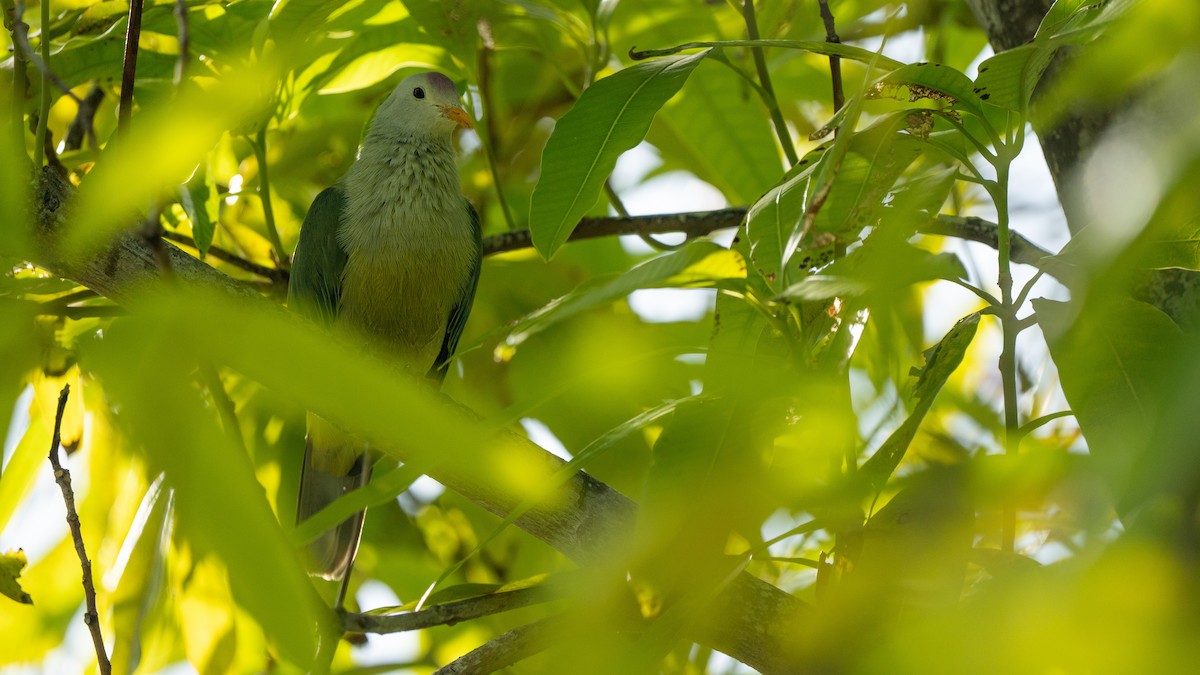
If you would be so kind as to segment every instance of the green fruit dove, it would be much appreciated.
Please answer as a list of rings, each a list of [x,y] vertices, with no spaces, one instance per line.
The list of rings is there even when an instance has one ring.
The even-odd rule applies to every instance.
[[[375,112],[354,163],[340,182],[317,195],[304,220],[294,256],[288,295],[288,307],[371,351],[384,353],[411,372],[423,374],[437,386],[444,378],[473,302],[481,266],[481,231],[477,213],[461,192],[452,137],[456,128],[472,126],[452,80],[437,72],[415,74],[403,80]],[[373,462],[366,441],[309,412],[306,445],[296,519],[302,523],[342,495],[367,483]],[[310,546],[310,574],[333,580],[344,578],[356,552],[365,514],[360,512],[319,536]]]

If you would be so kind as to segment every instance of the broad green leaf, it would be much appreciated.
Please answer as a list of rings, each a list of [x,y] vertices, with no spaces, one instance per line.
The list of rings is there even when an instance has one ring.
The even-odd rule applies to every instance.
[[[278,0],[272,7],[268,18],[272,33],[280,40],[306,39],[314,32],[319,30],[326,19],[335,11],[342,7],[345,3],[340,0]]]
[[[345,45],[323,73],[315,76],[306,86],[322,93],[337,93],[365,88],[385,79],[401,68],[417,66],[429,67],[433,64],[440,64],[446,58],[443,50],[433,47],[430,38],[418,28],[415,22],[410,19],[381,26],[365,26],[350,39],[344,40]],[[404,51],[394,51],[401,47]]]
[[[791,254],[795,244],[793,237],[803,218],[806,191],[810,180],[825,154],[827,147],[822,146],[811,151],[775,186],[769,190],[751,206],[747,214],[746,231],[749,242],[750,262],[758,277],[762,278],[771,289],[778,290],[787,283],[784,272],[785,261]]]
[[[819,274],[808,277],[782,291],[781,297],[797,300],[822,300],[838,297],[881,295],[885,298],[894,298],[897,293],[914,284],[938,280],[961,279],[966,277],[965,267],[956,255],[948,253],[933,253],[902,241],[877,244],[872,235],[865,244],[831,265]]]
[[[22,549],[0,553],[0,593],[21,604],[33,604],[32,597],[22,589],[18,580],[27,563],[27,559]]]
[[[190,384],[188,363],[179,358],[174,333],[140,317],[122,323],[88,348],[86,361],[103,380],[106,394],[120,407],[119,419],[134,441],[143,446],[151,470],[164,472],[166,485],[173,488],[179,533],[195,542],[201,550],[216,551],[227,570],[233,596],[254,618],[284,658],[308,670],[321,660],[320,648],[336,635],[336,621],[316,594],[298,555],[279,526],[244,452],[234,447],[207,412],[204,401]]]
[[[1032,301],[1061,380],[1064,393],[1078,421],[1089,448],[1108,481],[1123,513],[1128,513],[1146,494],[1138,494],[1139,486],[1134,484],[1134,467],[1152,448],[1155,431],[1174,391],[1170,384],[1179,371],[1178,356],[1184,353],[1184,336],[1178,326],[1159,310],[1150,305],[1123,297],[1106,302],[1089,302],[1077,315],[1070,304],[1041,299]]]
[[[952,67],[934,63],[919,63],[904,66],[889,73],[878,80],[873,90],[867,92],[869,96],[874,92],[878,95],[895,95],[888,90],[893,87],[906,86],[908,90],[908,98],[910,102],[922,99],[928,99],[971,114],[982,119],[984,116],[982,102],[974,91],[976,85],[965,75]]]
[[[784,173],[780,157],[765,111],[754,91],[730,69],[720,64],[709,62],[701,65],[677,98],[667,103],[656,119],[648,140],[667,156],[673,157],[699,178],[719,188],[731,204],[753,203]]]
[[[1003,52],[987,59],[979,67],[979,74],[975,82],[975,91],[980,99],[991,105],[1010,111],[1024,114],[1027,109],[1035,87],[1056,51],[1054,47],[1044,44],[1026,44]]]
[[[914,137],[900,132],[904,127],[905,113],[897,113],[884,118],[865,130],[852,134],[843,134],[823,160],[823,170],[827,177],[817,177],[809,190],[809,202],[815,199],[824,180],[833,180],[814,221],[814,230],[833,234],[842,239],[855,239],[864,226],[872,224],[883,206],[884,199],[902,173],[923,151],[924,143]],[[846,139],[846,152],[838,161],[833,154],[842,140]]]
[[[884,443],[860,468],[858,476],[873,493],[879,493],[885,486],[889,478],[899,465],[923,420],[929,411],[937,395],[960,364],[978,329],[980,314],[976,312],[960,319],[940,341],[926,352],[925,365],[920,369],[913,369],[918,380],[913,389],[915,403],[909,416],[889,437]]]
[[[22,438],[15,447],[4,468],[3,478],[0,482],[0,530],[7,525],[31,486],[38,472],[50,470],[47,458],[52,438],[49,425],[53,424],[53,420],[44,420],[35,416],[30,422]]]
[[[530,228],[535,246],[545,259],[549,259],[567,239],[579,220],[595,203],[619,156],[639,143],[644,137],[654,115],[664,103],[676,93],[708,52],[704,51],[692,55],[659,59],[631,66],[594,83],[556,125],[543,152],[540,178],[533,192],[530,215]]]
[[[638,289],[675,287],[690,288],[711,287],[727,280],[745,278],[745,263],[737,253],[708,241],[695,241],[676,251],[651,259],[618,276],[600,277],[586,282],[568,294],[553,301],[544,307],[517,320],[506,339],[508,347],[515,348],[533,335],[556,323],[592,308],[612,302]]]
[[[122,68],[126,22],[119,21],[99,37],[78,37],[70,39],[57,51],[52,52],[50,59],[55,75],[68,86],[73,88],[93,80],[98,80],[105,85],[120,82]],[[170,79],[174,72],[176,56],[144,49],[139,50],[137,68],[138,79]],[[33,96],[30,103],[36,103],[37,97]],[[39,78],[31,77],[31,82],[37,82]],[[11,69],[11,58],[7,67]]]

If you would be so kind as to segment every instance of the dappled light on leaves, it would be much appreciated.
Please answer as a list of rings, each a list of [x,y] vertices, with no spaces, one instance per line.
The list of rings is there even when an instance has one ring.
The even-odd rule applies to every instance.
[[[0,667],[97,669],[95,654],[76,645],[86,601],[78,555],[46,457],[57,429],[96,586],[97,623],[115,672],[333,672],[724,673],[1184,672],[1196,661],[1200,480],[1194,406],[1200,395],[1200,226],[1196,8],[1164,1],[909,3],[897,11],[870,0],[781,3],[305,0],[144,6],[136,70],[122,63],[129,5],[88,1],[7,8],[10,57],[0,65],[0,436]],[[474,128],[452,139],[462,190],[480,215],[485,255],[474,305],[440,390],[385,353],[325,330],[283,305],[302,224],[316,196],[347,174],[373,111],[406,76],[440,71],[457,87]],[[296,525],[307,415],[317,415],[371,450],[371,479]],[[345,588],[307,575],[304,549],[325,530],[366,508],[362,539]],[[1033,142],[1040,143],[1048,172],[1027,176]],[[678,288],[703,296],[691,312],[672,305]],[[702,182],[715,201],[688,191]]]

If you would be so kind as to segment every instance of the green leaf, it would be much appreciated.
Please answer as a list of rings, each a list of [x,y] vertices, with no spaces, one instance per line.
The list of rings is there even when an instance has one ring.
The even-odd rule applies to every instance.
[[[432,42],[426,34],[420,30],[414,21],[406,20],[379,26],[366,26],[354,34],[353,38],[344,41],[345,45],[325,70],[313,78],[306,86],[323,94],[351,91],[366,88],[383,80],[398,70],[407,67],[429,67],[441,63],[445,57],[444,51],[432,46]]]
[[[688,288],[711,287],[721,282],[745,277],[745,266],[740,255],[711,242],[702,240],[690,243],[678,250],[652,259],[634,267],[622,275],[599,277],[582,284],[574,290],[516,321],[511,327],[506,343],[508,347],[515,348],[533,335],[556,323],[598,306],[610,303],[638,289],[651,288],[683,287]]]
[[[1176,388],[1170,385],[1180,368],[1178,359],[1185,344],[1183,332],[1164,313],[1148,304],[1123,298],[1091,302],[1076,316],[1071,304],[1041,299],[1032,301],[1061,380],[1063,391],[1079,423],[1091,451],[1113,491],[1124,514],[1146,496],[1135,483],[1134,466],[1153,449],[1154,431]]]
[[[321,660],[321,645],[336,636],[336,619],[316,594],[296,550],[290,545],[270,506],[245,453],[232,446],[228,435],[220,430],[197,391],[190,384],[189,362],[178,357],[178,334],[140,315],[116,326],[87,349],[85,362],[102,378],[106,393],[120,409],[119,420],[133,439],[144,448],[151,472],[162,471],[173,496],[179,531],[202,550],[216,551],[228,570],[230,588],[235,598],[255,619],[284,658],[308,670]]]
[[[219,196],[212,173],[207,162],[200,165],[186,183],[179,186],[180,202],[191,223],[192,236],[202,259],[206,255],[215,234],[215,224],[219,206]]]
[[[1138,259],[1139,266],[1151,269],[1177,269],[1200,270],[1200,219],[1192,218],[1181,225],[1172,228],[1168,218],[1163,220],[1164,224],[1159,226],[1158,230],[1166,230],[1145,245],[1145,250]]]
[[[21,588],[18,579],[27,563],[26,555],[22,549],[18,549],[0,554],[0,593],[19,603],[33,605],[32,597]]]
[[[885,303],[911,285],[938,280],[961,279],[967,276],[965,267],[956,255],[948,253],[933,253],[902,241],[880,242],[874,233],[864,244],[816,275],[810,276],[791,286],[781,293],[781,297],[797,300],[823,300],[835,297],[851,297],[879,294]]]
[[[951,67],[933,63],[919,63],[906,65],[887,74],[878,81],[873,91],[882,93],[892,86],[908,86],[908,100],[929,99],[971,114],[984,119],[983,103],[975,92],[975,85],[966,75]]]
[[[937,395],[960,364],[978,329],[980,313],[976,312],[960,319],[940,341],[926,352],[925,366],[914,370],[918,380],[912,391],[916,401],[911,414],[889,437],[884,443],[859,469],[859,478],[876,494],[883,490],[889,478],[901,462],[921,423],[929,411]]]
[[[720,189],[730,204],[754,203],[781,176],[783,167],[777,146],[760,102],[752,89],[729,68],[717,63],[708,62],[702,64],[678,97],[667,104],[657,118],[647,139],[663,152],[664,156],[672,157],[694,175]]]
[[[793,170],[789,171],[779,183],[768,191],[751,206],[747,214],[746,230],[749,241],[750,259],[754,269],[772,290],[779,290],[787,282],[783,273],[786,260],[791,254],[795,244],[792,239],[804,215],[804,200],[809,181],[821,162],[828,148],[818,147],[805,155]]]
[[[975,91],[981,100],[1006,110],[1024,114],[1027,109],[1036,84],[1056,51],[1055,47],[1041,43],[1023,45],[1000,53],[984,61],[979,68],[979,74],[975,82]]]
[[[549,259],[567,239],[580,219],[595,203],[619,156],[639,143],[644,137],[655,114],[664,103],[679,90],[695,68],[708,52],[704,51],[693,55],[670,57],[637,64],[594,83],[556,125],[543,152],[540,177],[531,198],[530,227],[534,244],[544,258]]]
[[[119,21],[102,35],[95,37],[78,37],[70,39],[57,52],[52,52],[50,62],[56,76],[68,86],[73,88],[93,80],[106,84],[119,82],[122,68],[126,22]],[[137,72],[138,79],[169,79],[173,76],[176,60],[175,56],[142,48],[138,53]],[[33,82],[38,78],[30,77]]]

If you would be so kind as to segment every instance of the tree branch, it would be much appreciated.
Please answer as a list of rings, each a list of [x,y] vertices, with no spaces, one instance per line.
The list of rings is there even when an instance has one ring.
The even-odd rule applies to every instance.
[[[428,607],[420,611],[385,615],[358,613],[346,613],[343,617],[343,628],[348,632],[385,634],[418,630],[441,625],[451,625],[464,621],[514,610],[554,599],[555,594],[544,585],[499,592]]]
[[[518,627],[495,638],[442,668],[435,671],[434,675],[486,675],[507,667],[551,646],[554,642],[554,618],[552,617]]]
[[[93,583],[91,563],[87,556],[82,535],[79,518],[75,506],[75,500],[69,472],[61,466],[58,457],[58,451],[61,441],[61,426],[69,393],[69,385],[64,385],[59,396],[49,458],[53,470],[55,479],[61,490],[66,508],[66,518],[82,569],[82,583],[84,592],[86,609],[83,619],[90,633],[96,654],[98,671],[103,675],[110,675],[111,667],[105,648],[102,635],[99,627],[95,588]]]

